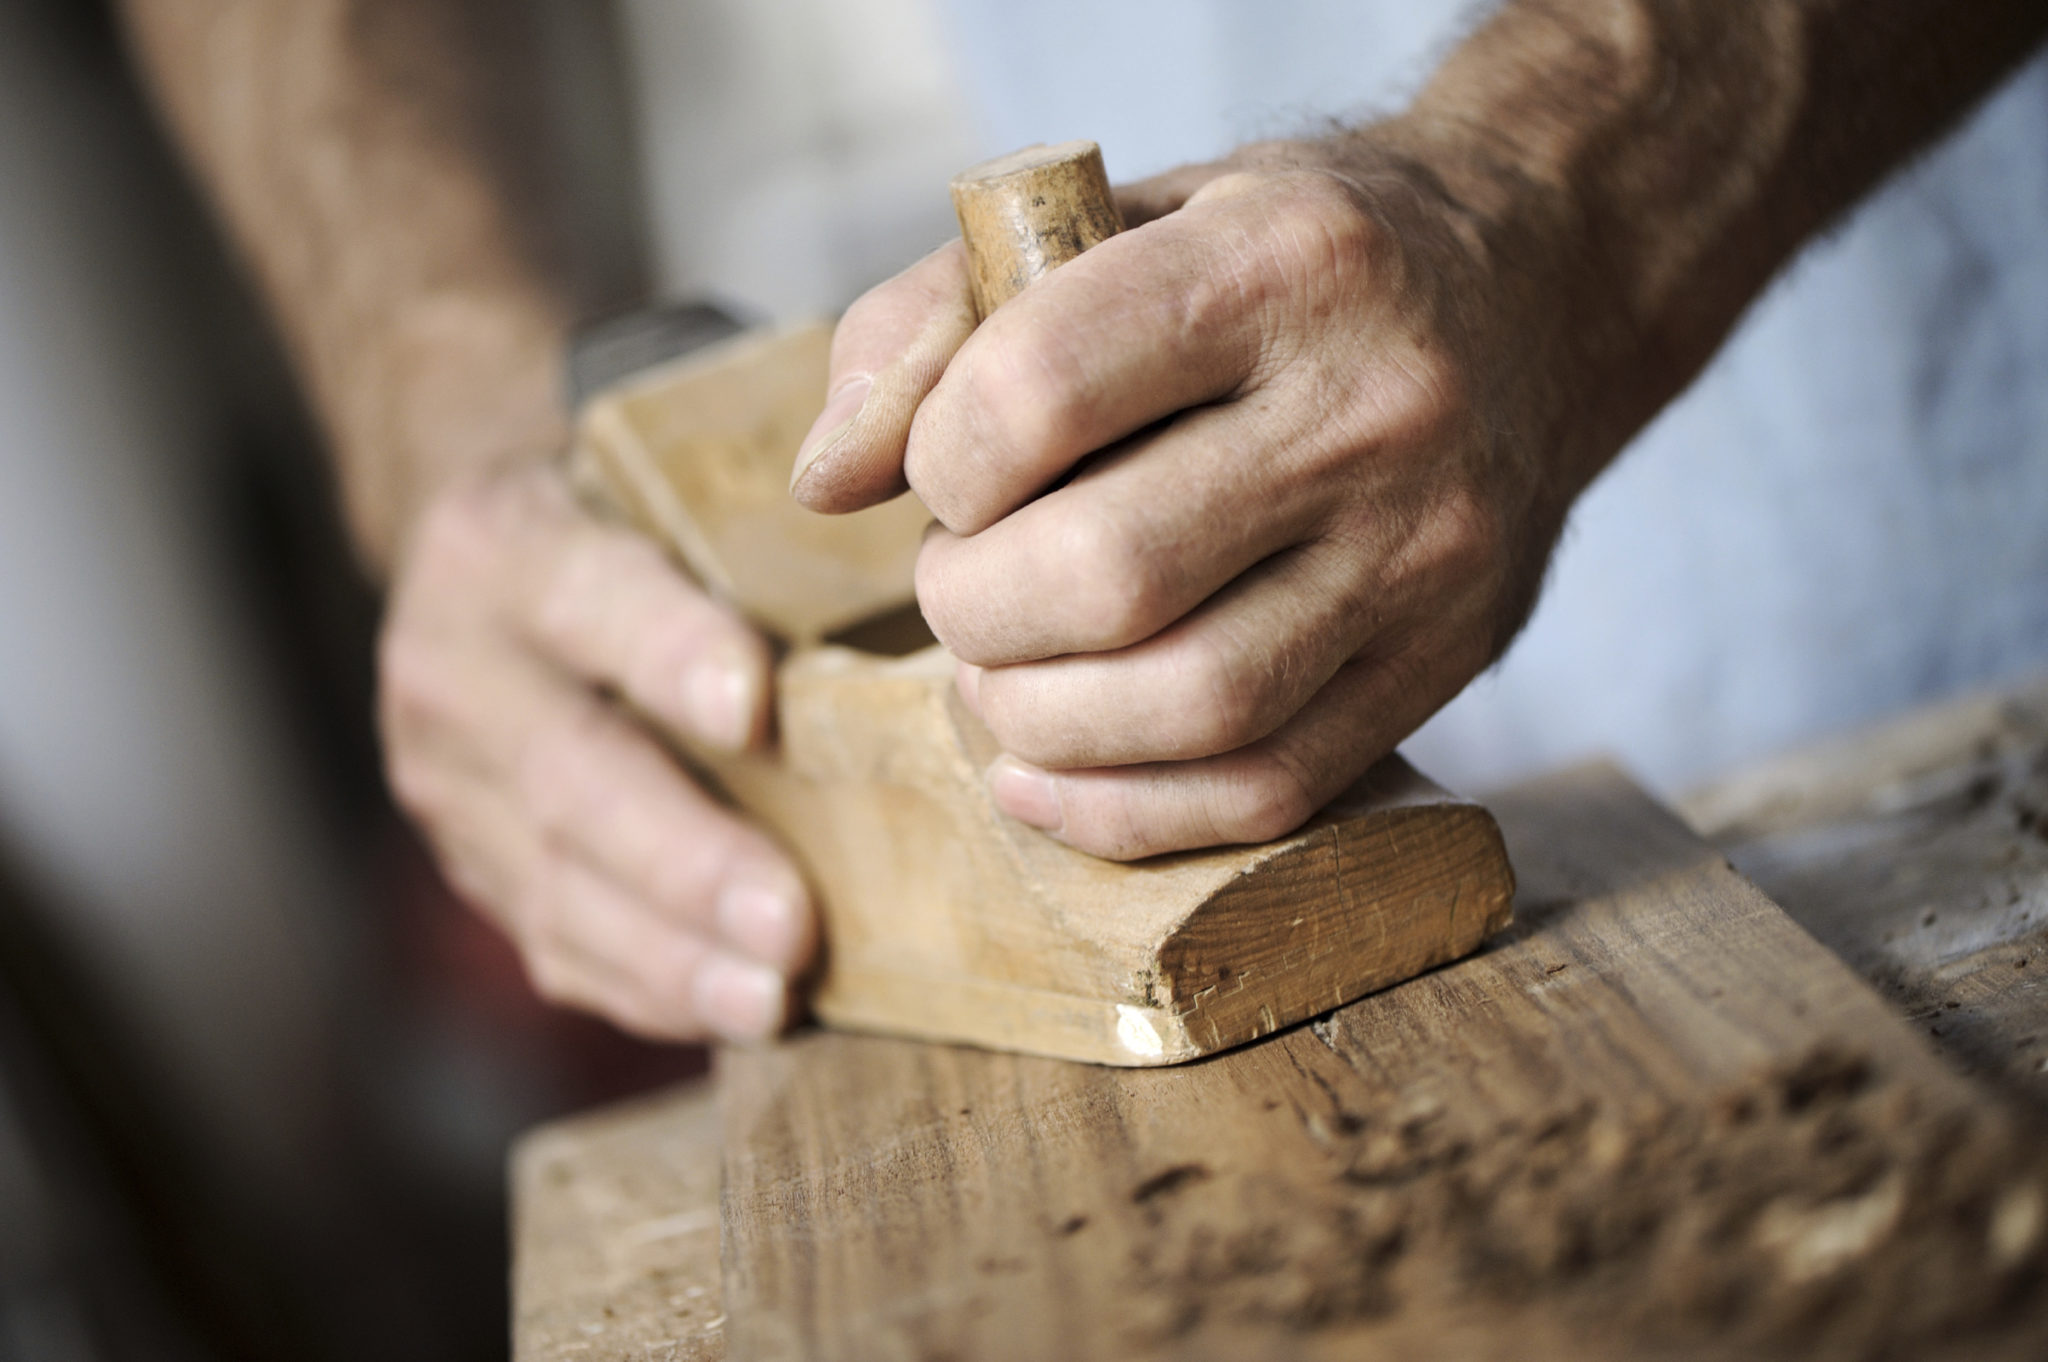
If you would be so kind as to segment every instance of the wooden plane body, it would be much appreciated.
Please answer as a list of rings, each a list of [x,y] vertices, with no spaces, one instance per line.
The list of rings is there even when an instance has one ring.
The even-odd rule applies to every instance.
[[[692,761],[790,848],[808,875],[823,916],[825,951],[811,1007],[827,1023],[1117,1065],[1172,1064],[1239,1045],[1470,952],[1509,920],[1513,881],[1499,832],[1486,809],[1447,794],[1393,756],[1313,821],[1280,841],[1116,864],[1080,853],[996,811],[982,779],[999,746],[954,692],[952,658],[935,644],[896,656],[827,641],[872,620],[894,620],[896,635],[917,637],[911,574],[927,515],[911,496],[850,517],[815,517],[787,497],[788,468],[825,390],[829,327],[735,337],[597,396],[584,411],[575,459],[579,482],[666,544],[696,577],[792,645],[777,668],[778,743],[771,753],[734,756],[684,744]]]

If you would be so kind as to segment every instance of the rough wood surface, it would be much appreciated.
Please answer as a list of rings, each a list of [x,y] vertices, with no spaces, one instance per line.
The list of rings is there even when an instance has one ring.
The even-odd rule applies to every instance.
[[[893,662],[832,649],[794,656],[778,673],[781,750],[772,757],[734,758],[701,751],[697,759],[792,848],[816,885],[829,948],[811,1005],[829,1023],[1121,1065],[1170,1064],[1237,1045],[1468,952],[1506,923],[1514,884],[1497,828],[1484,808],[1448,795],[1393,757],[1301,830],[1277,842],[1114,864],[1077,852],[999,813],[980,775],[998,747],[955,694],[951,659],[936,650]]]
[[[1680,824],[1614,774],[1593,770],[1522,787],[1496,805],[1523,877],[1518,925],[1488,950],[1263,1043],[1187,1068],[1130,1072],[830,1033],[723,1058],[725,1288],[735,1355],[747,1358],[1328,1357],[1429,1352],[1492,1356],[2040,1356],[2048,1338],[2041,1246],[2048,1209],[2039,1145],[1946,1068],[1883,1002]]]
[[[514,1355],[517,1362],[718,1362],[727,1355],[718,1268],[719,1130],[716,1105],[705,1082],[657,1096],[543,1127],[522,1139],[512,1154]]]
[[[1961,1068],[1991,1080],[2038,1110],[2048,1111],[2048,680],[2003,693],[1966,699],[1788,755],[1688,796],[1684,810],[1805,927],[1889,997]]]
[[[1122,230],[1122,219],[1110,187],[1099,145],[1091,141],[1072,141],[1051,146],[1036,145],[976,165],[954,177],[949,186],[968,255],[971,285],[978,315],[983,319],[1030,283]]]
[[[520,1241],[516,1281],[519,1362],[613,1362],[670,1355],[632,1341],[666,1339],[671,1331],[659,1319],[641,1328],[640,1315],[665,1316],[669,1297],[701,1302],[713,1318],[722,1289],[710,1244],[702,1240],[664,1242],[697,1250],[671,1258],[680,1287],[661,1299],[630,1290],[631,1276],[609,1266],[638,1247],[606,1246],[640,1221],[619,1195],[590,1196],[586,1187],[635,1188],[654,1218],[691,1205],[709,1213],[719,1154],[697,1088],[662,1098],[556,1126],[525,1144],[513,1178]],[[1891,817],[1907,837],[1845,835],[1811,842],[1795,884],[1820,884],[1827,866],[1844,886],[1885,862],[1913,872],[1924,849],[1946,845],[1937,825],[1960,820],[1994,832],[2003,844],[1977,863],[1980,869],[2000,867],[2018,844],[2020,860],[2031,856],[2039,835],[2002,783],[2009,759],[2048,739],[2048,685],[1965,702],[1762,766],[1687,798],[1686,812],[1728,839],[1737,857],[1781,834],[1852,828],[1859,819]],[[1961,1007],[1921,1016],[1920,1024],[1942,1051],[1969,1064],[1980,1037],[2009,1064],[1976,1066],[2021,1092],[2046,1082],[2035,1051],[2048,1029],[2036,1011],[1980,1011],[1974,994],[1963,994]],[[1850,892],[1794,904],[1807,926],[1885,979],[1884,932]],[[1491,1320],[1474,1318],[1447,1338],[1422,1330],[1414,1355],[1515,1355],[1523,1335],[1491,1336]],[[2000,795],[1982,803],[1967,797],[1976,776],[1958,776],[1986,760],[2001,777]],[[1894,951],[1940,940],[1938,932],[1914,931],[1887,943]],[[1506,814],[1510,836],[1524,840],[1519,801],[1511,799]],[[563,1166],[555,1176],[537,1177],[536,1148]],[[2015,1329],[1985,1349],[1990,1357],[2017,1350]],[[1382,995],[1381,1007],[1400,1005],[1417,984]],[[1343,1138],[1347,1121],[1321,1116],[1326,1134]],[[1516,932],[1540,937],[1543,920],[1535,918]],[[2003,829],[1987,812],[1998,806],[2011,811]],[[1962,1332],[1959,1352],[1984,1341]],[[1219,1297],[1234,1289],[1227,1279],[1214,1288]],[[1538,1341],[1530,1341],[1525,1355],[1542,1356]],[[1967,893],[1968,876],[1948,883]],[[1163,1184],[1151,1200],[1171,1199]]]
[[[586,494],[609,503],[670,549],[706,587],[741,609],[771,634],[793,644],[807,644],[914,603],[914,562],[929,515],[912,495],[855,514],[829,517],[806,512],[788,496],[789,474],[800,443],[823,403],[832,327],[816,323],[777,331],[754,331],[698,350],[602,393],[581,412],[571,465]]]

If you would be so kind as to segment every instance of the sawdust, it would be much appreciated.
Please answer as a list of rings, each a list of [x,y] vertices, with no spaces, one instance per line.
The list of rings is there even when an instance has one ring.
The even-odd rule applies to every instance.
[[[1811,1359],[1917,1357],[1984,1344],[1987,1356],[2048,1357],[2048,1144],[2007,1111],[1934,1105],[1846,1049],[1823,1048],[1698,1107],[1613,1111],[1582,1103],[1533,1119],[1480,1126],[1425,1103],[1391,1114],[1311,1123],[1330,1158],[1330,1183],[1312,1196],[1299,1179],[1183,1177],[1144,1198],[1159,1231],[1134,1267],[1135,1284],[1175,1302],[1148,1344],[1210,1322],[1323,1331],[1436,1313],[1533,1311],[1643,1352],[1686,1351],[1711,1338],[1714,1354]],[[1244,1197],[1240,1217],[1204,1215],[1204,1197]],[[1218,1222],[1255,1228],[1218,1234]]]

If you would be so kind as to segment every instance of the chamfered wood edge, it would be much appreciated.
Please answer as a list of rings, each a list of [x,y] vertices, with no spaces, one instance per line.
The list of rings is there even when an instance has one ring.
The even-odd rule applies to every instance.
[[[1160,985],[1178,1029],[1203,1053],[1216,1053],[1327,1011],[1467,955],[1511,922],[1515,879],[1499,827],[1490,813],[1477,803],[1450,802],[1389,808],[1329,823],[1210,896],[1173,933],[1160,948]],[[1292,973],[1298,1005],[1275,1012],[1254,975],[1259,971]],[[1326,878],[1338,887],[1335,894],[1304,895],[1305,908],[1288,904],[1288,886],[1311,877]],[[1358,949],[1352,938],[1368,929],[1377,938],[1371,949]]]
[[[1182,1063],[1233,1049],[1469,954],[1511,921],[1514,880],[1498,825],[1482,806],[1452,802],[1379,810],[1320,827],[1209,894],[1162,943],[1127,997],[1068,993],[993,980],[878,969],[871,962],[835,964],[812,1001],[815,1014],[835,1027],[924,1038],[1120,1067],[1154,1067]],[[1345,882],[1301,910],[1285,904],[1288,886],[1333,873],[1353,873],[1366,883]],[[1403,885],[1397,901],[1367,901],[1377,877],[1427,869],[1423,882]],[[1261,943],[1252,963],[1217,981],[1207,961],[1245,958],[1233,945],[1251,938]],[[1373,952],[1346,949],[1350,929],[1369,925],[1381,943]],[[1324,862],[1341,862],[1347,845],[1355,865],[1351,872],[1323,870]],[[1263,947],[1279,942],[1277,959]]]
[[[783,484],[797,451],[797,436],[822,404],[833,324],[823,319],[749,329],[648,368],[591,396],[577,412],[566,467],[573,490],[589,509],[613,521],[624,521],[661,544],[707,590],[746,613],[761,630],[794,647],[812,645],[915,604],[909,567],[928,517],[913,496],[843,517],[818,517],[785,500],[766,516],[757,498],[738,498],[714,483],[677,483],[666,466],[679,439],[743,447],[751,476]],[[702,428],[676,427],[675,410],[686,394],[720,390],[735,383],[742,392],[765,387],[757,413],[767,424],[715,420]],[[803,571],[732,554],[730,527],[736,515],[807,566]],[[846,590],[814,590],[820,571],[841,574]],[[801,371],[814,371],[814,381],[790,382]],[[878,572],[876,555],[885,553],[891,566]]]

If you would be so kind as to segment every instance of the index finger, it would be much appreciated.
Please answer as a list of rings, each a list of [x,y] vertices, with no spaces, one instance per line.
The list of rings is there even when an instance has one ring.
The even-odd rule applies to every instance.
[[[667,727],[724,750],[742,750],[764,739],[768,728],[770,655],[766,642],[734,611],[707,595],[643,535],[595,520],[581,511],[554,470],[543,470],[494,490],[482,524],[459,537],[498,536],[499,576],[485,588],[496,592],[508,626],[541,657],[579,681],[610,689]]]
[[[834,514],[854,511],[892,498],[906,489],[903,465],[906,439],[918,408],[976,324],[964,247],[957,239],[862,296],[845,313],[834,332],[825,408],[801,447],[792,472],[791,494],[810,510]]]
[[[1283,179],[1236,174],[1210,181],[1178,211],[1109,239],[1035,283],[996,311],[964,345],[919,410],[905,452],[906,479],[937,518],[957,535],[976,534],[1040,493],[1087,456],[1181,410],[1250,392],[1290,351],[1281,317],[1308,318],[1329,305],[1342,269],[1332,227],[1318,219],[1329,206]]]

